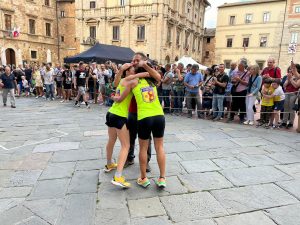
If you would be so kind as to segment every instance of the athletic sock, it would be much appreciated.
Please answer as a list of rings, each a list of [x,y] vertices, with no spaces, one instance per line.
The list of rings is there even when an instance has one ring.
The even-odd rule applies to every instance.
[[[115,176],[115,177],[119,177],[118,178],[122,176],[122,172],[120,172],[116,171]]]
[[[112,160],[107,160],[107,165],[108,165],[112,164]]]

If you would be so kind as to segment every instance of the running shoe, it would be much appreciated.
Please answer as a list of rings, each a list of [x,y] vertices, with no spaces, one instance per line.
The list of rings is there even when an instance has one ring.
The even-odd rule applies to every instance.
[[[137,183],[138,185],[143,187],[146,188],[150,185],[150,182],[148,178],[143,178],[145,179],[138,178]]]
[[[249,125],[250,121],[248,120],[244,122],[244,125]]]
[[[253,121],[249,121],[249,125],[253,126],[254,124],[254,122]]]
[[[116,169],[117,168],[117,164],[115,163],[110,163],[112,164],[105,165],[104,172],[109,173],[107,172],[111,172],[111,171]]]
[[[113,180],[110,182],[113,184],[120,187],[125,188],[130,188],[131,184],[130,183],[126,181],[124,176],[118,177],[114,176]]]
[[[159,178],[156,182],[157,186],[160,188],[165,188],[166,186],[166,179],[164,178]]]

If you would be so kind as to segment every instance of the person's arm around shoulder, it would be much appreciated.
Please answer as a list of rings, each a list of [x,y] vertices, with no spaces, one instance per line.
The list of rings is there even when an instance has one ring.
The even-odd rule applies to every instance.
[[[147,63],[147,61],[142,61],[138,64],[141,66],[149,73],[151,77],[155,79],[155,80],[159,82],[161,81],[161,77],[159,73],[153,68],[150,67]]]
[[[132,66],[132,64],[131,63],[127,63],[123,65],[122,65],[120,69],[119,69],[117,74],[115,76],[114,83],[113,81],[113,86],[116,87],[119,85],[123,72],[128,69],[128,68]]]
[[[115,96],[112,98],[115,102],[119,103],[123,101],[128,95],[133,88],[138,84],[138,80],[136,79],[134,80],[133,80],[126,82],[125,87],[125,89],[120,96]]]

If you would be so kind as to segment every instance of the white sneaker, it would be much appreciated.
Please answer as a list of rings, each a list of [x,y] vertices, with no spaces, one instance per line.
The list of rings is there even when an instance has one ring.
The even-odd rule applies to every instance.
[[[60,103],[64,103],[65,101],[66,100],[62,100],[61,102],[60,100]]]
[[[251,122],[248,120],[244,122],[244,125],[247,125]]]
[[[37,99],[40,97],[38,96],[34,97]]]
[[[251,121],[250,120],[249,125],[253,126],[251,125],[254,125],[254,123],[255,122]]]

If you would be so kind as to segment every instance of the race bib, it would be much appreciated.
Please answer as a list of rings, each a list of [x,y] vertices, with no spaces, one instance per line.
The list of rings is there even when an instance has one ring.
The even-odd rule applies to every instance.
[[[150,87],[141,88],[141,92],[143,100],[146,103],[150,103],[154,101],[155,99],[155,93],[153,87],[149,86]]]

